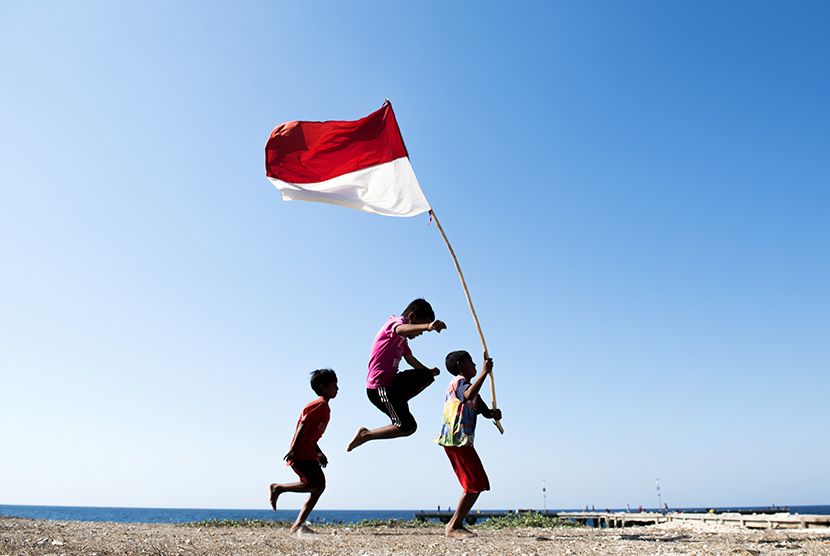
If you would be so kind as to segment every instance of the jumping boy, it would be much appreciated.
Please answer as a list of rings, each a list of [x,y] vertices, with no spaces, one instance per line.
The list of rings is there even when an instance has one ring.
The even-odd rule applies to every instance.
[[[485,418],[501,419],[501,410],[490,410],[478,393],[486,378],[493,368],[493,359],[485,358],[482,371],[476,378],[476,365],[467,351],[452,351],[446,358],[447,371],[456,376],[451,381],[446,392],[443,420],[441,431],[435,441],[444,448],[463,489],[463,493],[453,516],[444,530],[447,537],[468,538],[476,535],[464,527],[464,520],[482,491],[490,489],[489,481],[479,457],[473,446],[477,414],[481,413]]]
[[[322,468],[329,462],[319,447],[318,442],[324,432],[329,421],[330,414],[329,401],[337,395],[339,389],[335,372],[329,368],[313,371],[311,378],[311,388],[320,396],[305,406],[299,418],[290,448],[284,459],[300,477],[300,482],[285,484],[270,484],[270,505],[276,512],[277,498],[284,492],[308,492],[309,496],[291,528],[291,533],[315,533],[304,523],[325,489],[325,478]]]
[[[391,316],[375,337],[371,353],[367,381],[367,396],[372,403],[392,420],[392,424],[371,430],[361,426],[347,447],[348,452],[370,440],[387,439],[411,435],[416,431],[417,424],[409,409],[408,401],[425,389],[440,372],[437,368],[427,368],[414,357],[408,345],[408,339],[413,339],[428,331],[439,332],[447,327],[444,322],[436,320],[432,307],[423,298],[412,301],[400,316]],[[414,368],[398,372],[398,368],[401,357]]]

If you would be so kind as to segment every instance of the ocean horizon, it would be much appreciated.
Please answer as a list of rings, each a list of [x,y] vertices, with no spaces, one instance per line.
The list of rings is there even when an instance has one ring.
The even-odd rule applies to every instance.
[[[192,509],[64,506],[0,505],[0,516],[27,518],[60,521],[108,522],[133,523],[186,523],[213,520],[253,520],[293,522],[299,509],[280,509],[275,512],[269,509]],[[346,524],[357,523],[364,520],[397,520],[406,521],[414,519],[416,512],[425,511],[430,512],[439,510],[430,508],[417,510],[313,510],[309,518],[309,523]],[[804,515],[830,515],[830,505],[814,505],[810,506],[775,506],[771,508]],[[743,510],[768,510],[772,507],[750,506],[712,507],[715,511]],[[711,508],[670,508],[669,511],[704,511]],[[571,509],[547,509],[549,513],[585,510],[581,508]],[[516,509],[506,510],[474,509],[473,512],[498,512],[517,511]],[[626,509],[602,509],[596,511],[620,512]],[[449,514],[453,509],[443,508],[440,512]],[[658,508],[644,508],[644,511],[658,511]],[[520,511],[543,511],[540,509],[524,509]]]

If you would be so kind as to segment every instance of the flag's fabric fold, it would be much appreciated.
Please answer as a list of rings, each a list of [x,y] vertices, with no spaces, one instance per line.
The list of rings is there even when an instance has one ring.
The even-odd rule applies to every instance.
[[[390,103],[386,101],[379,111],[357,121],[338,121],[316,122],[298,121],[281,124],[274,129],[266,145],[266,170],[268,179],[279,189],[283,200],[301,200],[327,203],[389,216],[412,216],[431,210],[414,174]]]

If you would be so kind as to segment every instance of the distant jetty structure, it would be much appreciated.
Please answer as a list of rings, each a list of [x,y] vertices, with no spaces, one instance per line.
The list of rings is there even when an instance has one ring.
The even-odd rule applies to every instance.
[[[632,526],[642,526],[670,522],[691,522],[715,524],[729,524],[758,529],[802,529],[820,527],[830,527],[830,515],[792,514],[788,510],[773,509],[769,510],[725,510],[662,512],[635,512],[621,511],[617,512],[579,511],[574,512],[562,511],[557,512],[532,510],[520,510],[499,512],[491,511],[470,512],[465,520],[470,525],[479,520],[525,514],[533,514],[573,521],[583,525],[601,528],[620,528]],[[436,519],[446,524],[454,514],[450,511],[424,512],[415,512],[415,518],[420,521]]]

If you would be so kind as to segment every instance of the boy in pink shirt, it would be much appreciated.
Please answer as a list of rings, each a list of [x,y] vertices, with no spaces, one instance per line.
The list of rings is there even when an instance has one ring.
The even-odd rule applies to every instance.
[[[319,499],[326,486],[325,477],[322,470],[327,464],[327,458],[318,446],[318,442],[327,427],[330,415],[329,401],[336,396],[339,389],[335,372],[329,368],[313,371],[311,378],[312,389],[320,396],[305,406],[300,416],[289,451],[284,458],[300,478],[300,482],[285,484],[270,484],[270,504],[275,512],[278,497],[284,492],[308,492],[309,496],[291,529],[291,533],[315,533],[304,523]]]
[[[408,407],[408,401],[434,381],[439,372],[437,368],[427,368],[414,357],[408,345],[408,339],[413,339],[428,331],[441,331],[447,327],[443,322],[435,319],[434,311],[425,299],[417,299],[409,304],[400,317],[390,317],[375,337],[370,358],[367,380],[367,397],[378,409],[390,417],[392,424],[371,430],[361,426],[347,448],[347,452],[371,440],[394,438],[414,434],[417,424]],[[398,367],[402,358],[414,368],[399,372]]]

